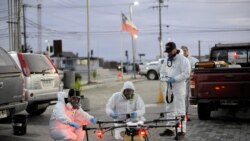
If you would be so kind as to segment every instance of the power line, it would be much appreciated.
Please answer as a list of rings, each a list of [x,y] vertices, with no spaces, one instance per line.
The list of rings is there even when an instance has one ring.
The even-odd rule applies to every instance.
[[[243,28],[231,27],[222,28],[220,27],[206,27],[198,26],[180,25],[170,25],[170,27],[180,27],[185,29],[172,29],[172,31],[164,31],[162,32],[170,34],[177,33],[198,33],[225,32],[240,32],[244,31],[248,32],[250,29],[250,27]],[[82,34],[86,34],[86,32],[76,31],[61,31],[49,28],[42,26],[42,31],[43,29],[44,34],[51,34],[61,36],[75,36],[80,37],[85,35]],[[98,31],[92,31],[89,33],[93,36],[103,36],[116,34],[120,34],[120,30],[102,30]],[[141,28],[140,31],[139,35],[152,34],[157,34],[156,28],[157,30],[157,25],[151,25],[153,26]],[[27,18],[26,19],[28,24],[35,28],[37,28],[38,24]],[[37,34],[37,32],[28,32],[28,34]]]
[[[180,30],[174,31],[163,31],[164,34],[170,34],[193,33],[211,33],[228,32],[249,32],[250,30],[250,29],[237,29],[233,30],[199,30],[181,31]],[[44,32],[44,34],[49,35],[54,35],[61,36],[65,37],[69,35],[70,36],[76,36],[80,37],[85,36],[86,32],[70,33],[64,32],[57,32],[59,33],[53,32]],[[98,36],[102,36],[115,35],[120,34],[120,31],[94,31],[90,32],[92,37],[93,35],[94,37]],[[141,36],[146,35],[157,35],[158,33],[157,31],[153,30],[151,31],[141,31],[139,35]],[[28,32],[28,35],[37,35],[37,32]]]
[[[183,25],[175,25],[177,24],[173,25],[169,24],[171,25],[164,25],[170,29],[172,27],[182,28],[191,29],[216,29],[221,30],[230,29],[228,30],[233,29],[242,29],[246,28],[246,29],[250,28],[250,27],[228,27],[222,26],[224,27],[218,27],[204,26],[197,26]]]
[[[174,3],[182,3],[197,4],[246,4],[250,3],[250,1],[248,0],[240,0],[242,1],[238,0],[234,0],[228,1],[230,0],[224,1],[219,1],[215,0],[217,1],[213,1],[209,0],[211,1],[207,1],[191,0],[173,0],[169,2]]]

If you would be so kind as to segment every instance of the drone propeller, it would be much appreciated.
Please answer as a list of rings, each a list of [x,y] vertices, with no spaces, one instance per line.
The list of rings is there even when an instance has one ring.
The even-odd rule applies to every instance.
[[[137,121],[133,122],[133,125],[127,123],[131,122],[127,120],[101,121],[97,121],[97,124],[99,124],[99,127],[95,128],[91,128],[84,126],[86,127],[82,129],[86,131],[87,139],[87,141],[88,141],[88,130],[95,130],[94,132],[98,138],[102,139],[105,133],[109,131],[111,131],[117,128],[126,128],[126,132],[127,131],[129,136],[134,136],[134,131],[136,130],[139,136],[140,135],[142,137],[147,137],[148,131],[148,129],[153,128],[159,128],[170,127],[174,127],[176,130],[177,133],[177,128],[182,128],[181,126],[182,118],[181,118],[178,116],[172,119],[168,119],[162,118],[166,116],[164,115],[171,112],[161,112],[159,113],[148,113],[151,114],[159,114],[159,118],[151,120],[152,121],[144,121],[143,124],[139,124],[139,121]],[[159,123],[167,122],[170,121],[175,121],[175,124],[171,125],[156,125]],[[108,124],[109,123],[118,123],[122,125],[118,125],[104,126],[104,124]],[[118,114],[121,115],[129,115],[131,114],[124,113],[122,114]],[[129,134],[132,133],[133,131],[133,134]],[[145,125],[148,124],[150,125]]]
[[[158,119],[166,117],[165,116],[165,114],[173,113],[171,112],[167,112],[163,111],[165,112],[153,113],[146,113],[149,114],[155,114],[159,115]]]

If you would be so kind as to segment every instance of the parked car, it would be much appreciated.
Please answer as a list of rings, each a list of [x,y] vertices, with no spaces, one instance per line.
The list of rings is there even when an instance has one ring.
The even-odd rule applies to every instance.
[[[152,61],[139,66],[140,67],[139,70],[139,74],[142,75],[146,76],[148,80],[154,80],[158,79],[159,75],[159,73],[162,63],[163,65],[164,59],[165,58],[161,58],[156,61]]]
[[[0,47],[0,97],[1,95],[0,102],[0,119],[10,117],[13,115],[26,109],[28,103],[24,99],[24,84],[21,71],[15,62],[11,57],[4,49]]]
[[[9,52],[9,53],[16,62],[21,70],[22,70],[25,84],[25,98],[28,102],[28,106],[26,110],[29,114],[34,115],[39,115],[45,112],[47,107],[55,100],[57,99],[57,93],[59,90],[61,81],[57,70],[50,60],[47,56],[41,54],[23,53]]]

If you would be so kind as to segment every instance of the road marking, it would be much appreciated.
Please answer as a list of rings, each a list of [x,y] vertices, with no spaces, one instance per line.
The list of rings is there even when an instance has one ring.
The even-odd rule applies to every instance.
[[[157,107],[162,106],[162,104],[158,104],[154,103],[156,104],[145,104],[145,107]]]

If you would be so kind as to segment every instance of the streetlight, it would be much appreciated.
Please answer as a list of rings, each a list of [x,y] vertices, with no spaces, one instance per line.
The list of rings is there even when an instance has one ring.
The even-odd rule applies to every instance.
[[[142,61],[141,57],[146,55],[143,53],[139,53],[138,55],[140,58],[140,63],[142,63]]]
[[[136,78],[136,67],[135,62],[136,58],[134,57],[136,57],[136,53],[134,52],[136,52],[135,45],[135,40],[138,36],[137,35],[133,36],[135,37],[131,36],[132,44],[133,59],[133,68],[134,78]],[[130,18],[129,16],[131,23],[132,21],[132,7],[140,4],[139,3],[138,1],[134,1],[134,2],[129,4],[129,14]]]
[[[130,20],[132,23],[132,7],[135,6],[139,5],[139,2],[138,1],[134,1],[134,2],[129,4],[129,10]]]

